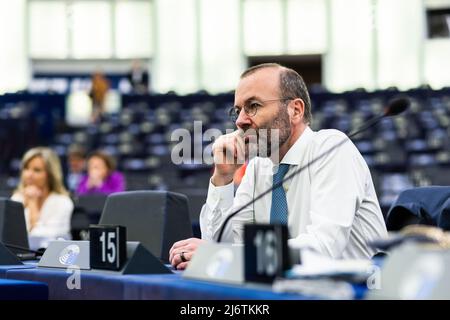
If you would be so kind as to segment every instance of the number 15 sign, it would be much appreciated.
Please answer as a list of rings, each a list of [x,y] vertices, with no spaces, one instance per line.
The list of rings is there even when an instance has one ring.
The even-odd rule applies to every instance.
[[[90,264],[92,269],[99,269],[120,270],[127,258],[126,255],[126,228],[122,226],[93,225],[89,227],[90,247]]]

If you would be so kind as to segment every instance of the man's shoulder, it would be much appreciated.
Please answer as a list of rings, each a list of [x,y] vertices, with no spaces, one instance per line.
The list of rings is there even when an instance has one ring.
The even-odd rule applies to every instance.
[[[357,148],[353,142],[346,134],[341,131],[334,129],[325,129],[315,132],[314,131],[314,136],[310,145],[310,151],[314,154],[325,152],[330,152],[330,155],[343,154],[349,157],[352,157],[360,153]]]
[[[339,142],[343,140],[349,140],[348,136],[344,133],[343,132],[336,129],[322,129],[324,130],[315,131],[313,137],[312,142],[317,145],[321,145],[326,142],[329,141],[333,142],[331,141]]]

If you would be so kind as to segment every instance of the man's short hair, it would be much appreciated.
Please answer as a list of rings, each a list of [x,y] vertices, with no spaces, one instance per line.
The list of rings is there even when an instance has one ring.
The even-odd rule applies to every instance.
[[[298,98],[302,99],[305,105],[304,116],[304,122],[307,124],[311,124],[312,120],[311,106],[311,102],[309,94],[305,83],[303,79],[295,70],[288,68],[276,63],[263,63],[251,67],[244,71],[241,75],[241,79],[246,77],[252,74],[261,69],[268,68],[281,68],[280,77],[280,91],[281,97],[292,98]]]

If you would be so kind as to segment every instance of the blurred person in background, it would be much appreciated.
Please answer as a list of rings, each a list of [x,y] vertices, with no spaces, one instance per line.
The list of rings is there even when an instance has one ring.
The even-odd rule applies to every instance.
[[[91,89],[89,95],[92,100],[92,122],[96,122],[99,120],[105,109],[105,104],[106,96],[110,88],[110,84],[107,78],[103,74],[99,69],[92,75],[92,82]]]
[[[25,214],[27,229],[30,236],[56,239],[60,237],[69,238],[71,217],[74,206],[63,184],[63,179],[60,161],[55,152],[48,148],[42,147],[36,147],[26,152],[22,160],[20,181],[18,187],[14,192],[12,200],[23,203],[25,210]]]
[[[68,150],[68,160],[67,158],[68,165],[68,169],[66,177],[66,181],[68,188],[71,193],[75,193],[81,181],[85,174],[86,168],[86,152],[85,148],[79,145],[71,145]]]
[[[125,179],[122,173],[115,171],[116,166],[115,162],[111,156],[101,151],[96,151],[91,153],[87,161],[87,174],[82,179],[77,189],[77,195],[96,194],[108,194],[125,191]]]
[[[149,75],[148,71],[143,68],[141,62],[138,60],[133,60],[132,67],[130,71],[127,76],[127,78],[131,85],[132,89],[132,93],[137,94],[147,94],[149,91]]]

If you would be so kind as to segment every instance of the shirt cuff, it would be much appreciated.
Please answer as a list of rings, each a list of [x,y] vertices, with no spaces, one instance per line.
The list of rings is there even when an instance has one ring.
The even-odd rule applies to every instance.
[[[302,234],[295,237],[297,238],[288,239],[288,245],[290,248],[301,249],[312,249],[319,252],[322,252],[320,245],[319,245],[317,240],[313,235],[307,234]]]
[[[206,202],[209,208],[213,210],[219,207],[222,208],[229,208],[233,205],[234,193],[234,183],[232,182],[226,185],[222,186],[214,186],[210,179],[210,181],[208,190],[208,194]]]

